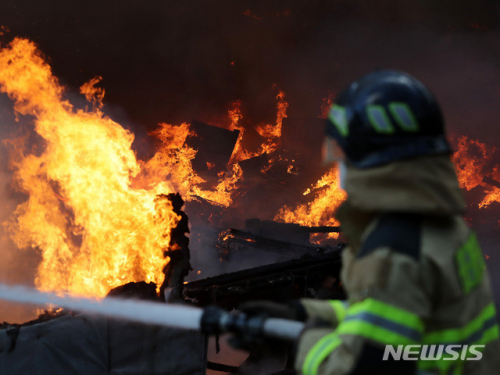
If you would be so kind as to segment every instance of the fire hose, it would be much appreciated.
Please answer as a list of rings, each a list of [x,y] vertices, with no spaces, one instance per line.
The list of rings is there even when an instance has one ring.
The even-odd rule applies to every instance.
[[[28,304],[57,306],[79,312],[100,315],[140,323],[164,326],[181,329],[202,331],[207,334],[217,334],[226,332],[233,333],[242,333],[263,336],[288,341],[297,340],[304,327],[304,323],[285,319],[269,318],[263,315],[249,316],[240,312],[230,313],[215,306],[210,306],[204,309],[188,306],[127,299],[111,298],[111,297],[100,300],[43,292],[25,286],[0,284],[0,299],[7,301]]]

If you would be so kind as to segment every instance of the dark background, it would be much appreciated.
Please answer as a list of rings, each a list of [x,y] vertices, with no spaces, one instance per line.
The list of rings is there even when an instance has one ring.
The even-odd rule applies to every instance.
[[[120,107],[126,117],[138,128],[154,129],[159,121],[176,123],[226,113],[229,103],[236,99],[242,99],[245,112],[256,122],[272,120],[275,115],[272,84],[284,90],[290,103],[289,116],[317,116],[322,98],[338,90],[358,76],[376,68],[390,68],[408,71],[429,86],[441,101],[451,132],[473,136],[492,145],[499,144],[500,136],[496,128],[500,95],[500,47],[499,38],[500,2],[492,0],[454,0],[360,1],[346,0],[324,1],[159,1],[143,2],[127,0],[89,1],[51,1],[3,0],[0,5],[0,24],[10,29],[3,40],[19,35],[33,40],[48,58],[56,76],[69,87],[76,88],[96,75],[103,76],[107,105]]]

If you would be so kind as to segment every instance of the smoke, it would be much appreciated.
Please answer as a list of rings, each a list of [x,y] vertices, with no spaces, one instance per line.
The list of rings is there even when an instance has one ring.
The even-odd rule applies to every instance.
[[[371,3],[342,0],[302,2],[298,1],[220,1],[216,5],[196,0],[179,3],[166,2],[141,4],[131,0],[121,2],[119,7],[94,1],[71,5],[51,4],[23,0],[2,2],[0,6],[0,25],[8,26],[11,31],[5,35],[6,39],[18,35],[34,40],[49,58],[56,76],[71,87],[77,87],[97,75],[103,77],[107,103],[121,107],[138,130],[153,130],[159,122],[181,123],[195,118],[204,121],[226,113],[230,102],[240,98],[246,110],[246,120],[254,124],[269,122],[274,116],[273,83],[284,90],[290,103],[289,117],[317,117],[322,99],[361,75],[378,68],[390,68],[408,71],[429,86],[441,102],[450,133],[468,135],[494,145],[500,142],[500,134],[495,130],[496,104],[500,98],[500,71],[497,63],[500,53],[496,42],[500,36],[499,5],[491,0],[442,2],[412,0],[400,3],[384,0]],[[309,132],[321,133],[323,128],[310,126]]]
[[[205,120],[214,114],[224,113],[232,100],[241,99],[256,123],[269,120],[274,114],[273,102],[266,91],[276,82],[290,100],[290,115],[315,117],[318,113],[321,100],[329,91],[336,91],[356,77],[377,68],[395,68],[408,71],[428,84],[438,95],[453,130],[471,130],[470,124],[481,121],[482,126],[473,132],[479,136],[495,135],[491,123],[494,106],[490,106],[498,96],[498,34],[499,6],[493,0],[441,2],[411,0],[401,3],[385,0],[372,3],[341,0],[304,2],[296,1],[219,1],[216,5],[196,0],[179,3],[164,2],[143,4],[130,0],[121,2],[119,7],[95,1],[75,2],[71,5],[45,4],[28,0],[6,1],[0,4],[0,24],[10,27],[10,36],[19,35],[33,39],[51,60],[56,75],[71,87],[78,87],[92,77],[101,75],[106,89],[106,101],[124,107],[133,122],[149,129],[155,128],[158,122],[180,123],[195,118]]]

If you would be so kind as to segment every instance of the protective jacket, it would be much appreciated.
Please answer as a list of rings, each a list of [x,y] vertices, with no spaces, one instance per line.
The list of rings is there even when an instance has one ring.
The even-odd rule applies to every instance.
[[[312,375],[371,374],[500,374],[500,355],[499,332],[487,269],[476,237],[461,217],[465,209],[465,203],[457,182],[453,166],[447,155],[418,157],[364,170],[349,167],[345,185],[348,197],[336,214],[350,245],[343,252],[342,281],[349,301],[301,300],[309,317],[318,317],[330,324],[324,327],[314,326],[304,331],[299,341],[295,365],[298,374]]]

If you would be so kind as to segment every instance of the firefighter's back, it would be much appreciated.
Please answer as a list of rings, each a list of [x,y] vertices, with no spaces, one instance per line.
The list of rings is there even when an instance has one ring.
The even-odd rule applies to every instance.
[[[419,361],[419,369],[432,373],[473,374],[493,374],[500,373],[500,351],[498,328],[488,272],[480,246],[474,232],[470,230],[462,218],[458,215],[443,217],[428,217],[423,221],[421,250],[422,282],[431,301],[431,310],[430,319],[426,322],[422,345],[439,345],[433,348],[436,354],[443,350],[444,354],[441,360]]]

